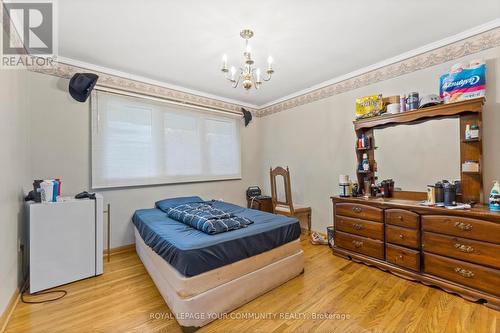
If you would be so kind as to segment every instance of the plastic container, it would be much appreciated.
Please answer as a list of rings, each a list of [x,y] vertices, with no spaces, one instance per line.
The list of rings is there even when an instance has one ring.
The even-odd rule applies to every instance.
[[[444,205],[447,206],[455,206],[456,204],[456,192],[455,185],[450,183],[445,183],[444,186]]]
[[[44,180],[40,185],[41,191],[41,202],[52,202],[53,200],[53,192],[54,186],[52,181],[48,180]]]
[[[369,171],[369,165],[368,156],[365,152],[363,155],[362,164],[362,170],[365,171]]]
[[[444,192],[443,183],[441,182],[439,182],[435,184],[435,202],[438,203],[443,203],[444,201]]]
[[[490,193],[489,204],[489,209],[492,211],[500,211],[500,185],[499,181],[495,181],[492,189]]]
[[[417,92],[413,92],[408,95],[407,102],[409,106],[409,110],[415,110],[419,108],[419,93]]]
[[[327,230],[327,235],[328,243],[330,247],[333,247],[334,243],[334,231],[333,226],[330,226],[326,228]]]

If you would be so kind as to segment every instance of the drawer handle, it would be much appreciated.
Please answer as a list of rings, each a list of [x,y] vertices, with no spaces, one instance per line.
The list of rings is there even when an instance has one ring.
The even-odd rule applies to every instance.
[[[361,224],[355,223],[351,226],[355,229],[358,230],[364,229],[363,228],[363,226]]]
[[[456,269],[455,267],[455,272],[462,276],[466,278],[473,278],[475,274],[471,271],[461,268],[457,267]]]
[[[396,217],[401,221],[403,220],[403,218],[400,214],[399,216]]]
[[[474,248],[471,246],[466,245],[458,243],[455,243],[455,248],[462,252],[469,253],[470,253],[474,252]]]
[[[404,235],[403,234],[399,234],[399,238],[402,239],[404,239]]]
[[[352,211],[356,213],[361,213],[362,211],[363,210],[359,207],[354,207],[353,206]]]
[[[471,224],[467,224],[462,222],[456,222],[455,224],[455,228],[456,227],[461,230],[464,231],[468,231],[472,230],[472,226]]]
[[[364,242],[360,241],[353,240],[352,243],[353,244],[355,248],[359,248],[364,244],[362,243]]]
[[[400,254],[398,257],[401,261],[402,260],[404,259],[403,255]]]

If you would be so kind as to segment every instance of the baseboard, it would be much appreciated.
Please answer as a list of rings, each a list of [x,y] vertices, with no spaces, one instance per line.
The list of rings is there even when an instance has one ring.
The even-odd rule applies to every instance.
[[[111,256],[128,252],[135,251],[135,243],[133,244],[131,244],[117,247],[110,249],[109,254]],[[104,250],[103,255],[105,258],[108,254],[108,250]]]
[[[21,295],[21,290],[18,286],[14,292],[10,299],[8,304],[4,312],[4,313],[1,314],[0,319],[0,333],[4,332],[11,317],[14,311],[14,310],[19,302]],[[24,283],[23,286],[24,288]]]

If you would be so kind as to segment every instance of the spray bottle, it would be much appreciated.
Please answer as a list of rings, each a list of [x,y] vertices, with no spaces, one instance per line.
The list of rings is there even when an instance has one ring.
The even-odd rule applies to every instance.
[[[499,211],[500,213],[500,184],[498,180],[494,181],[494,185],[490,193],[489,202],[489,209],[492,211]]]

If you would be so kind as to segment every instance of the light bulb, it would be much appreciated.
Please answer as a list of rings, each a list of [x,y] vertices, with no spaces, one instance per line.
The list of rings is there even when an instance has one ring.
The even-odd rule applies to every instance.
[[[273,59],[270,55],[268,58],[268,72],[272,72],[272,67]]]
[[[260,68],[257,68],[256,73],[256,82],[260,83],[261,81],[260,77],[261,73]]]
[[[227,72],[227,56],[225,53],[222,58],[223,63],[222,66],[222,70],[223,72]]]
[[[247,53],[251,53],[251,47],[248,43],[246,46],[246,51]]]

